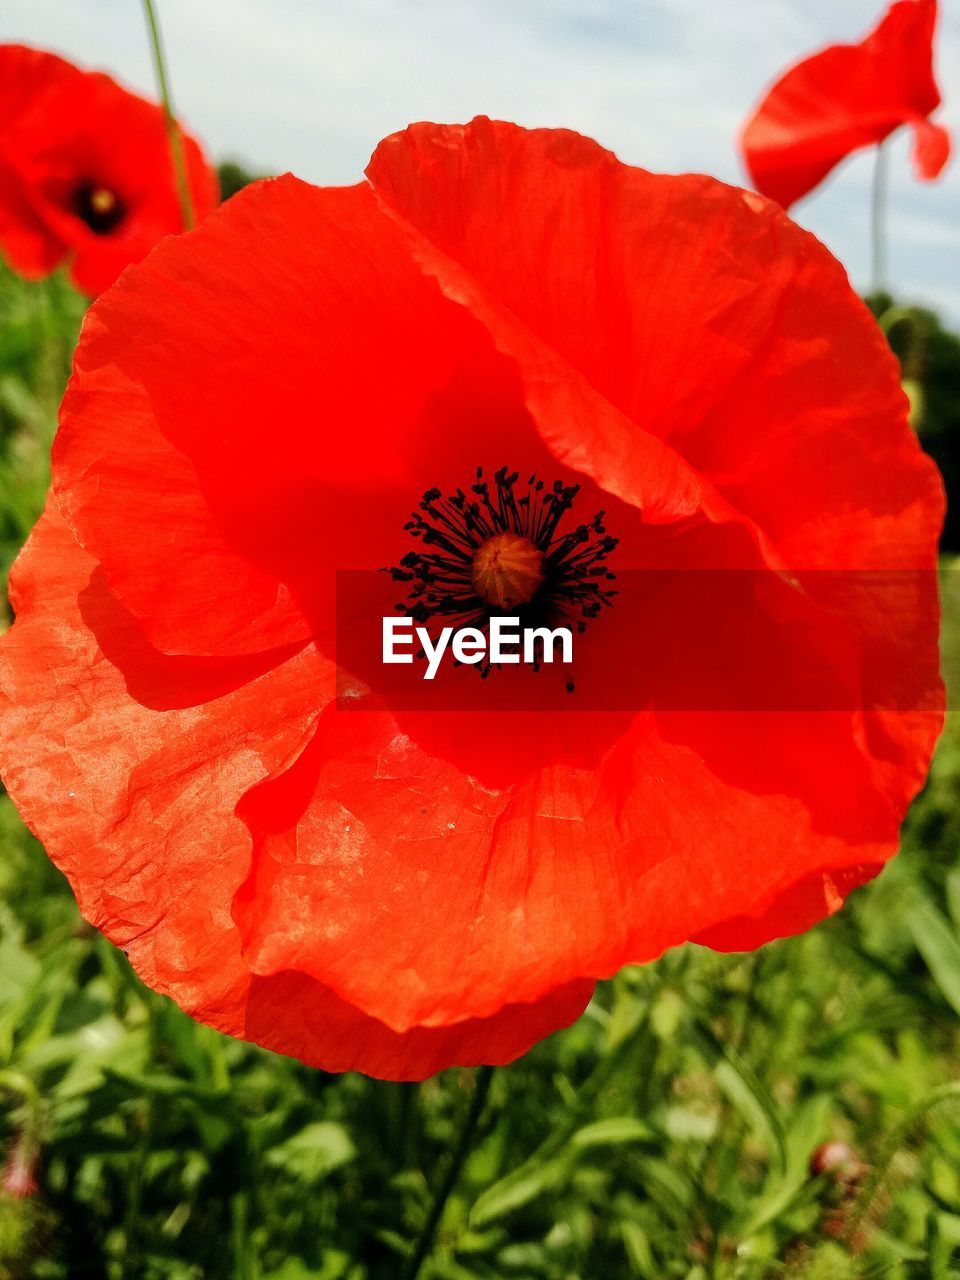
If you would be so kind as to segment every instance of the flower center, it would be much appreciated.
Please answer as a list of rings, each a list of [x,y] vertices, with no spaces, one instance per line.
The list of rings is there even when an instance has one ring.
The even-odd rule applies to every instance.
[[[505,532],[496,535],[482,544],[474,556],[471,573],[471,579],[477,594],[486,603],[499,609],[528,604],[532,600],[543,580],[543,554],[528,538],[513,532]]]
[[[409,584],[408,597],[395,607],[422,625],[486,628],[492,616],[519,616],[522,626],[569,625],[581,633],[617,593],[606,585],[614,579],[605,562],[619,541],[606,533],[601,510],[587,523],[574,524],[568,517],[581,487],[557,480],[550,486],[533,474],[525,485],[518,484],[519,474],[502,467],[489,482],[480,467],[469,493],[461,488],[445,498],[438,488],[428,490],[404,527],[421,545],[403,556],[400,565],[389,570],[393,580]],[[490,667],[478,667],[485,676]]]
[[[73,198],[73,211],[95,234],[108,235],[126,217],[126,207],[116,192],[109,187],[93,182],[83,182],[75,190]]]

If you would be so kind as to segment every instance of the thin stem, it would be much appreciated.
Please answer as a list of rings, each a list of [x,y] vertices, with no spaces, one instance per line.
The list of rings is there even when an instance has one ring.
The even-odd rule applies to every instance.
[[[196,223],[193,202],[187,177],[186,161],[182,135],[174,114],[173,105],[159,25],[153,0],[143,0],[143,7],[147,23],[158,85],[165,117],[171,155],[184,229],[192,229]]]
[[[255,1262],[252,1252],[248,1247],[249,1239],[250,1196],[247,1190],[238,1190],[231,1195],[229,1201],[230,1229],[235,1280],[254,1280],[255,1273]]]
[[[473,1097],[446,1174],[436,1193],[426,1222],[419,1239],[414,1253],[403,1276],[403,1280],[418,1280],[422,1267],[430,1252],[447,1202],[456,1184],[469,1151],[488,1095],[494,1069],[488,1066],[481,1066],[476,1073]]]
[[[887,277],[886,216],[889,151],[885,141],[879,143],[877,148],[874,173],[871,214],[872,264],[872,293],[880,293],[885,289]]]
[[[246,1175],[242,1184],[229,1195],[228,1203],[233,1280],[254,1280],[259,1273],[259,1264],[250,1242],[250,1222],[254,1206],[255,1180]],[[202,1027],[198,1031],[206,1042],[214,1088],[224,1095],[229,1094],[231,1087],[231,1075],[225,1052],[224,1037],[212,1028]],[[250,1147],[241,1117],[233,1111],[234,1139],[236,1143],[236,1163],[248,1174],[251,1166]]]
[[[145,1178],[146,1165],[149,1158],[154,1136],[156,1116],[156,1098],[148,1092],[144,1100],[144,1110],[139,1136],[135,1146],[133,1163],[130,1175],[130,1188],[123,1228],[124,1252],[124,1269],[129,1274],[135,1274],[140,1253],[138,1233]],[[151,1069],[155,1068],[159,1037],[159,1010],[156,997],[153,992],[148,992],[145,999],[148,1021],[147,1027],[148,1043],[148,1064]]]

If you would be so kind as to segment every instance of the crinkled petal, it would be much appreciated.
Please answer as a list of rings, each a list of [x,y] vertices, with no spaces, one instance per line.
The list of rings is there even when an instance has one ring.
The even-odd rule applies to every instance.
[[[84,915],[121,945],[160,926],[171,902],[207,863],[228,876],[232,859],[247,857],[242,826],[229,816],[243,794],[297,750],[333,689],[332,668],[310,647],[286,648],[252,658],[217,660],[165,657],[152,648],[133,619],[110,594],[97,564],[76,543],[51,500],[14,569],[10,597],[18,618],[0,649],[3,700],[2,745],[5,784],[21,812],[74,884]]]
[[[811,236],[790,222],[775,205],[701,177],[662,177],[626,166],[589,140],[560,131],[530,131],[482,118],[467,126],[416,125],[380,144],[367,172],[380,197],[408,230],[413,253],[450,296],[466,302],[520,365],[528,405],[552,451],[628,502],[638,505],[646,522],[701,515],[739,522],[754,534],[770,563],[798,566],[882,564],[904,536],[874,518],[912,508],[918,561],[928,565],[942,502],[936,468],[921,455],[906,422],[897,366],[868,311],[853,294],[841,265]]]
[[[485,1017],[511,999],[535,1000],[554,987],[584,976],[599,978],[715,928],[755,946],[735,922],[788,893],[797,880],[824,872],[843,884],[851,868],[882,865],[895,851],[905,808],[919,786],[942,719],[936,689],[930,711],[914,713],[912,728],[889,764],[897,785],[882,787],[849,712],[670,712],[637,716],[599,762],[570,761],[561,755],[512,787],[485,786],[459,764],[427,753],[405,722],[402,731],[389,715],[332,712],[321,719],[315,739],[290,769],[249,794],[239,810],[256,838],[253,870],[233,906],[248,960],[261,975],[298,968],[398,1031],[464,1015]],[[762,940],[807,926],[815,916],[782,911]],[[535,720],[544,739],[551,735],[550,715]],[[390,957],[390,982],[383,982],[384,956]]]
[[[591,476],[602,488],[641,508],[648,522],[676,522],[704,513],[716,521],[739,519],[718,493],[666,441],[677,424],[699,416],[706,401],[734,379],[772,316],[752,279],[744,278],[728,257],[754,215],[741,194],[705,178],[665,178],[625,166],[591,140],[563,130],[530,130],[480,117],[467,126],[416,125],[381,142],[366,172],[380,199],[406,231],[412,254],[450,298],[464,304],[486,324],[499,348],[518,362],[528,403],[543,439],[559,461]]]
[[[95,563],[77,544],[52,504],[33,533],[14,572],[12,585],[17,621],[0,649],[0,741],[6,786],[27,821],[71,882],[85,917],[126,951],[142,978],[205,1022],[328,1070],[355,1069],[390,1079],[421,1078],[447,1066],[508,1061],[579,1014],[590,997],[592,983],[573,983],[532,1006],[513,1001],[489,1019],[397,1035],[301,973],[254,978],[241,957],[239,936],[230,914],[231,895],[250,864],[250,838],[234,810],[240,796],[293,753],[329,692],[329,667],[310,649],[244,659],[180,659],[159,655],[108,591]]]

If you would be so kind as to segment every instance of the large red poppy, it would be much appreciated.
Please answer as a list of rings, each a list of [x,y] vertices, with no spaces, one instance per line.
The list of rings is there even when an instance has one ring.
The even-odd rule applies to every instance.
[[[163,109],[123,89],[105,74],[84,72],[55,55],[19,45],[0,45],[0,252],[17,272],[31,279],[41,278],[66,262],[76,286],[92,296],[109,286],[125,266],[140,261],[161,238],[184,229]],[[183,135],[188,180],[197,217],[204,217],[217,202],[217,178],[195,140]]]
[[[894,358],[834,258],[770,202],[703,177],[663,177],[625,166],[588,138],[477,119],[466,128],[420,124],[381,143],[360,186],[321,190],[288,177],[251,186],[189,235],[164,242],[93,306],[86,320],[55,446],[53,496],[13,575],[16,623],[0,648],[4,708],[0,753],[10,794],[74,886],[84,915],[127,951],[140,976],[202,1020],[320,1066],[411,1079],[455,1063],[504,1062],[581,1012],[596,979],[692,938],[725,948],[751,947],[819,920],[894,853],[905,808],[923,779],[941,720],[934,557],[943,504],[939,476],[911,434]],[[615,570],[619,596],[585,612],[573,694],[547,671],[448,669],[429,703],[379,680],[361,649],[396,603],[431,609],[423,576],[454,576],[467,599],[475,561],[448,550],[487,517],[503,533],[537,543],[553,605],[576,607]],[[809,670],[819,674],[792,699],[789,673]]]
[[[768,91],[743,130],[741,142],[747,168],[756,189],[787,208],[817,186],[851,151],[881,142],[903,124],[914,130],[913,162],[919,178],[930,181],[938,176],[950,156],[950,136],[944,127],[928,119],[942,101],[933,73],[933,41],[937,16],[937,0],[896,0],[875,30],[857,45],[831,45],[790,68]]]

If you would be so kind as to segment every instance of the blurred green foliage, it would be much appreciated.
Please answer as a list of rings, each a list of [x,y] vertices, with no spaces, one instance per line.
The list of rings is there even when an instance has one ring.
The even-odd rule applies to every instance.
[[[960,804],[960,727],[955,716],[906,830],[904,853],[839,915],[807,934],[747,956],[722,956],[690,945],[603,985],[583,1019],[495,1077],[475,1145],[447,1208],[425,1276],[438,1280],[662,1280],[924,1278],[960,1280]],[[121,954],[81,921],[68,889],[4,798],[0,803],[0,1156],[8,1160],[0,1197],[0,1280],[390,1280],[401,1275],[469,1106],[474,1074],[454,1070],[419,1087],[325,1075],[199,1026],[139,983]],[[0,551],[6,566],[40,508],[46,483],[46,455],[83,304],[59,278],[32,287],[0,275]],[[930,436],[956,452],[958,342],[928,318],[933,345],[914,366]],[[945,655],[952,676],[960,672],[960,577],[944,559]],[[847,1162],[813,1174],[810,1156],[827,1140],[848,1144]]]
[[[0,266],[0,568],[4,582],[9,566],[42,507],[49,475],[49,450],[56,424],[57,407],[69,374],[72,355],[86,303],[59,274],[38,285],[26,285]],[[2,616],[9,621],[4,595]]]
[[[217,169],[221,200],[225,201],[262,175],[254,174],[247,170],[245,166],[235,160],[225,160],[218,165]]]
[[[913,421],[924,446],[941,468],[949,499],[942,544],[946,551],[960,552],[960,337],[945,329],[937,316],[924,308],[899,305],[888,294],[874,294],[867,301],[901,363],[905,388],[911,400]]]

